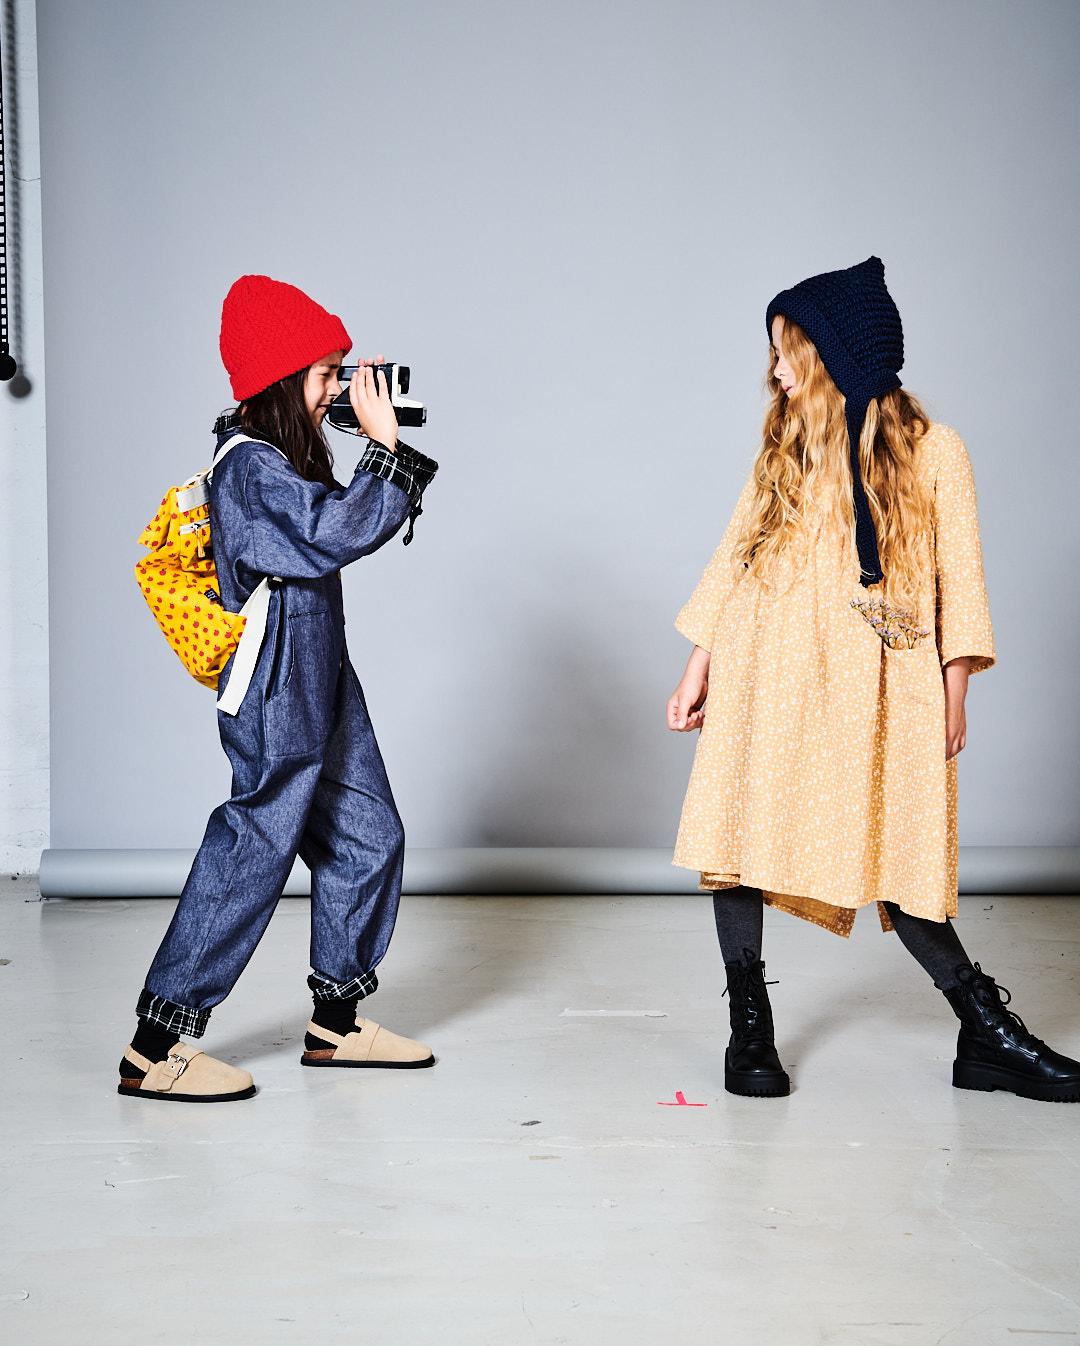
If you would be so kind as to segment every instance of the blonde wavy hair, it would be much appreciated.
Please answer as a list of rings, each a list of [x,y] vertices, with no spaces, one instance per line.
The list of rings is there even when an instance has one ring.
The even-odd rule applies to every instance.
[[[741,570],[767,583],[780,554],[792,548],[797,558],[807,539],[806,518],[811,506],[819,505],[841,540],[843,562],[858,566],[848,436],[843,397],[810,340],[798,325],[785,318],[781,338],[782,348],[798,383],[790,399],[774,375],[775,356],[771,348],[765,384],[771,398],[764,421],[762,445],[753,467],[757,488],[748,525],[736,544],[734,556]],[[930,418],[915,397],[901,387],[869,402],[859,449],[863,482],[876,531],[884,584],[869,587],[894,607],[915,613],[920,574],[926,566],[931,525],[930,504],[915,467],[918,442],[930,427]]]

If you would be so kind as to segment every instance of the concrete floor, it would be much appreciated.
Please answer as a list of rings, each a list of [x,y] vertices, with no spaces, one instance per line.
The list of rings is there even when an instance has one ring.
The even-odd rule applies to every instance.
[[[0,1340],[13,1346],[401,1343],[405,1346],[731,1342],[868,1346],[988,1346],[1080,1342],[1080,1108],[952,1090],[949,1081],[955,1021],[922,972],[865,911],[849,943],[777,913],[767,912],[766,952],[781,1051],[795,1087],[788,1100],[743,1100],[724,1094],[722,973],[707,898],[407,898],[371,1017],[433,1044],[437,1067],[417,1073],[338,1073],[301,1070],[307,901],[285,900],[236,992],[217,1013],[203,1046],[254,1071],[257,1098],[225,1107],[173,1107],[118,1098],[114,1079],[141,976],[172,910],[170,901],[44,902],[22,881],[0,889],[3,1153]],[[1062,1050],[1080,1054],[1080,899],[962,898],[959,928],[971,954],[1009,987],[1029,1025]]]

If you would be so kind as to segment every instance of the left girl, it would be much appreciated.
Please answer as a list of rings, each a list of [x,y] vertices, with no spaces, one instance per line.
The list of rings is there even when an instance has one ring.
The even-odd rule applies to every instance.
[[[223,304],[219,347],[239,407],[218,439],[218,452],[240,431],[248,437],[221,457],[211,478],[210,517],[221,603],[238,612],[264,577],[274,577],[263,645],[236,715],[218,711],[218,730],[233,771],[232,796],[212,813],[174,916],[137,999],[137,1030],[121,1061],[119,1092],[127,1097],[199,1102],[235,1100],[254,1094],[252,1076],[179,1040],[203,1036],[213,1007],[227,997],[266,928],[298,853],[311,871],[311,972],[307,982],[315,1003],[301,1062],[320,1067],[425,1067],[435,1062],[428,1046],[396,1035],[357,1013],[358,1002],[377,988],[376,968],[387,950],[399,905],[404,835],[361,687],[346,650],[340,568],[386,543],[421,511],[421,498],[438,465],[400,441],[388,389],[366,361],[350,381],[349,396],[367,444],[347,488],[336,482],[321,422],[341,389],[337,374],[352,342],[341,321],[290,284],[251,274],[234,283]],[[225,693],[237,658],[222,671],[218,692]]]

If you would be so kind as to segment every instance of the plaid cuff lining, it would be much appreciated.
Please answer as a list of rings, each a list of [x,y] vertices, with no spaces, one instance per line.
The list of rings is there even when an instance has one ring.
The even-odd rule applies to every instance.
[[[399,440],[396,453],[378,441],[369,440],[369,446],[361,458],[358,467],[394,484],[404,491],[410,499],[409,526],[403,541],[406,546],[412,541],[415,521],[422,513],[422,495],[438,469],[438,463]]]
[[[374,971],[362,973],[346,982],[336,982],[318,971],[312,971],[307,980],[308,986],[316,999],[325,1001],[362,999],[375,991],[378,986],[378,980]]]
[[[397,453],[409,466],[419,484],[419,488],[422,492],[429,484],[438,470],[439,465],[437,461],[425,455],[413,447],[399,440],[398,444]]]
[[[139,1019],[151,1023],[175,1033],[177,1037],[201,1038],[204,1034],[210,1018],[211,1010],[185,1007],[158,996],[144,988],[140,994],[135,1012]]]
[[[390,450],[377,441],[370,441],[369,446],[359,461],[358,468],[369,472],[393,484],[406,493],[414,506],[419,505],[425,483],[418,481],[417,474],[413,471],[411,460]]]

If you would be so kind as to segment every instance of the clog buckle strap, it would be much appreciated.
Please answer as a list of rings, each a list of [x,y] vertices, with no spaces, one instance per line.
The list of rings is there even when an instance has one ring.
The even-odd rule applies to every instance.
[[[164,1059],[151,1067],[147,1074],[147,1082],[146,1087],[169,1092],[186,1071],[193,1060],[202,1054],[201,1050],[180,1043],[173,1048]]]
[[[170,1052],[163,1063],[164,1069],[172,1076],[174,1081],[178,1080],[186,1070],[189,1064],[189,1058],[178,1053]]]

